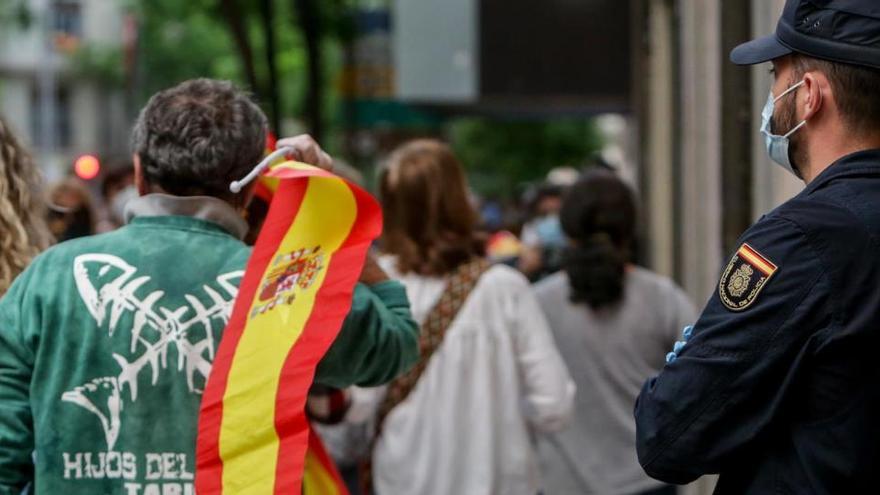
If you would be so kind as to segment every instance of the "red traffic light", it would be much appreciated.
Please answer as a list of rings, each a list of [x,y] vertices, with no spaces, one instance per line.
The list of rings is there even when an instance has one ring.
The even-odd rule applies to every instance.
[[[90,155],[83,155],[76,159],[74,166],[75,175],[84,180],[90,180],[95,178],[100,172],[100,163],[97,157]]]

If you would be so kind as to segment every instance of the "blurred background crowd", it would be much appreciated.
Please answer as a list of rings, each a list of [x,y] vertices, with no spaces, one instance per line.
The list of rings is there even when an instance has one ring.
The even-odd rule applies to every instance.
[[[250,91],[266,113],[276,136],[310,133],[336,159],[337,169],[375,192],[396,148],[419,137],[445,141],[468,182],[467,199],[479,213],[474,225],[491,261],[518,269],[535,284],[561,352],[581,393],[599,376],[565,353],[571,318],[593,318],[591,328],[632,325],[633,315],[656,319],[657,311],[674,309],[657,328],[657,345],[649,349],[636,342],[606,348],[591,340],[594,353],[623,352],[642,380],[662,365],[662,352],[711,291],[724,255],[755,217],[791,195],[800,185],[768,164],[756,128],[770,81],[763,69],[733,67],[724,60],[731,46],[769,30],[782,7],[782,0],[581,0],[424,0],[416,2],[384,0],[0,0],[0,144],[5,165],[33,158],[34,171],[0,170],[0,196],[12,176],[31,184],[32,197],[14,198],[25,217],[15,228],[29,230],[30,245],[18,247],[22,261],[51,243],[112,230],[124,224],[125,203],[136,195],[128,143],[131,124],[150,95],[186,79],[204,77],[231,80]],[[578,280],[578,269],[599,259],[608,273],[589,273],[590,280],[604,280],[603,290],[573,285],[573,293],[554,287],[554,274],[561,269]],[[583,437],[621,420],[615,405],[638,391],[626,389],[610,396],[584,396],[608,407],[605,423],[581,425]],[[559,438],[548,440],[557,467],[576,455]],[[355,465],[345,447],[353,432],[326,431],[341,438],[334,452],[343,464]],[[571,244],[591,245],[590,262],[572,262]],[[588,305],[594,313],[567,313],[569,300]],[[620,319],[603,319],[602,311],[612,305]],[[633,298],[644,303],[629,310],[619,304]],[[659,362],[636,362],[641,354],[659,356]],[[43,216],[48,232],[26,216]],[[638,281],[622,287],[623,274]],[[612,226],[616,235],[597,238]],[[634,271],[637,264],[653,271]]]
[[[350,164],[372,186],[375,168],[396,145],[417,136],[446,139],[461,159],[490,231],[509,231],[526,244],[533,244],[542,208],[552,208],[553,189],[570,183],[574,172],[598,165],[612,167],[637,191],[644,208],[639,221],[639,261],[681,282],[691,297],[703,300],[711,289],[721,257],[759,213],[770,209],[801,186],[768,164],[754,129],[770,82],[763,69],[739,68],[726,63],[726,53],[736,43],[772,29],[782,1],[632,0],[549,1],[537,9],[528,1],[469,0],[405,2],[385,0],[275,1],[3,0],[0,4],[0,108],[12,128],[36,155],[45,180],[58,187],[52,207],[53,217],[79,215],[71,233],[105,229],[113,226],[112,199],[125,190],[129,131],[138,110],[155,91],[192,77],[227,78],[249,89],[264,108],[276,135],[312,134],[333,156]],[[522,261],[528,271],[535,270],[532,252]]]

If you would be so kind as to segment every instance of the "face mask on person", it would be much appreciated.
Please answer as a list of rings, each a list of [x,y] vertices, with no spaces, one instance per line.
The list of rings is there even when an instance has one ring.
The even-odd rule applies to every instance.
[[[139,196],[137,190],[134,185],[129,185],[117,193],[112,199],[110,203],[110,213],[113,220],[119,224],[123,224],[125,221],[125,208],[129,201]]]
[[[536,232],[541,242],[541,245],[547,247],[563,247],[566,243],[564,234],[562,230],[558,215],[554,214],[550,214],[542,217],[536,222],[535,227]]]
[[[804,84],[804,80],[789,88],[779,96],[774,98],[772,91],[769,93],[768,99],[762,112],[762,124],[761,131],[764,136],[767,151],[771,159],[791,173],[799,177],[801,176],[791,162],[789,153],[790,143],[790,137],[799,130],[806,124],[806,119],[782,136],[771,133],[771,126],[776,104],[780,99],[792,93],[798,88]]]

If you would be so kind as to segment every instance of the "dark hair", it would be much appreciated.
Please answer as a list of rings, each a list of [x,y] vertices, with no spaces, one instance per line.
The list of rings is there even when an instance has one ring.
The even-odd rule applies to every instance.
[[[880,89],[880,70],[866,67],[823,60],[796,53],[792,57],[794,72],[794,79],[799,80],[809,71],[820,71],[827,77],[831,86],[837,106],[850,131],[857,134],[880,131]]]
[[[448,273],[474,257],[484,255],[484,244],[476,232],[478,217],[469,199],[467,185],[461,165],[448,146],[436,140],[421,139],[404,144],[394,152],[381,176],[380,192],[385,220],[383,250],[397,256],[398,269],[402,272],[415,272],[422,275],[442,275]]]
[[[153,95],[140,114],[134,128],[132,139],[132,150],[140,157],[144,179],[168,193],[181,196],[206,195],[220,198],[235,204],[240,202],[240,197],[229,191],[229,183],[244,176],[264,155],[267,127],[267,120],[264,114],[245,92],[238,89],[230,82],[206,79],[194,79]]]
[[[109,199],[110,194],[133,180],[134,170],[130,160],[128,160],[116,160],[111,163],[101,182],[100,188],[102,197],[105,201]]]
[[[96,217],[92,195],[84,182],[74,177],[69,177],[56,184],[49,192],[49,225],[58,240],[63,241],[94,234],[96,230]]]
[[[630,188],[611,171],[595,170],[584,175],[566,194],[560,214],[561,227],[572,242],[563,255],[563,268],[568,276],[571,289],[571,301],[578,303],[586,303],[595,309],[612,305],[622,298],[626,265],[631,259],[635,236],[637,217],[634,195]]]
[[[550,198],[561,198],[564,194],[565,188],[559,185],[547,183],[541,183],[527,191],[525,200],[528,211],[531,216],[535,216],[538,212],[537,209],[543,200]]]

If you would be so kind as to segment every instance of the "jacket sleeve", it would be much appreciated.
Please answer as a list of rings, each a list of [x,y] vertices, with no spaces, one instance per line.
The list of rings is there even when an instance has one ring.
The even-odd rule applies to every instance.
[[[514,342],[517,362],[523,382],[525,414],[531,425],[541,431],[548,432],[557,431],[567,426],[573,413],[575,391],[576,387],[554,341],[549,325],[538,303],[537,299],[524,277],[516,273],[517,281],[510,281],[510,286],[516,290],[507,310],[514,330]]]
[[[810,337],[830,325],[829,288],[819,254],[797,224],[777,217],[757,223],[744,237],[745,244],[778,268],[755,293],[753,289],[758,272],[750,267],[743,268],[737,281],[724,277],[694,327],[693,335],[674,360],[644,385],[635,407],[638,458],[647,474],[662,481],[682,484],[690,482],[705,474],[717,473],[745,452],[746,448],[768,432],[772,421],[777,418],[784,398],[793,389],[792,376]],[[737,253],[724,273],[736,273],[735,268],[744,266]],[[750,305],[729,309],[731,293]]]
[[[31,378],[35,353],[26,342],[24,326],[28,323],[26,315],[28,311],[26,295],[31,272],[27,272],[19,277],[7,293],[0,300],[0,495],[18,495],[33,480],[34,470],[32,454],[34,450],[33,422],[29,399]]]
[[[358,283],[354,292],[352,306],[335,341],[317,367],[315,382],[338,388],[344,388],[352,385],[375,386],[387,383],[408,370],[415,364],[419,356],[418,340],[419,328],[412,317],[405,289],[399,282],[387,281],[371,286]]]

